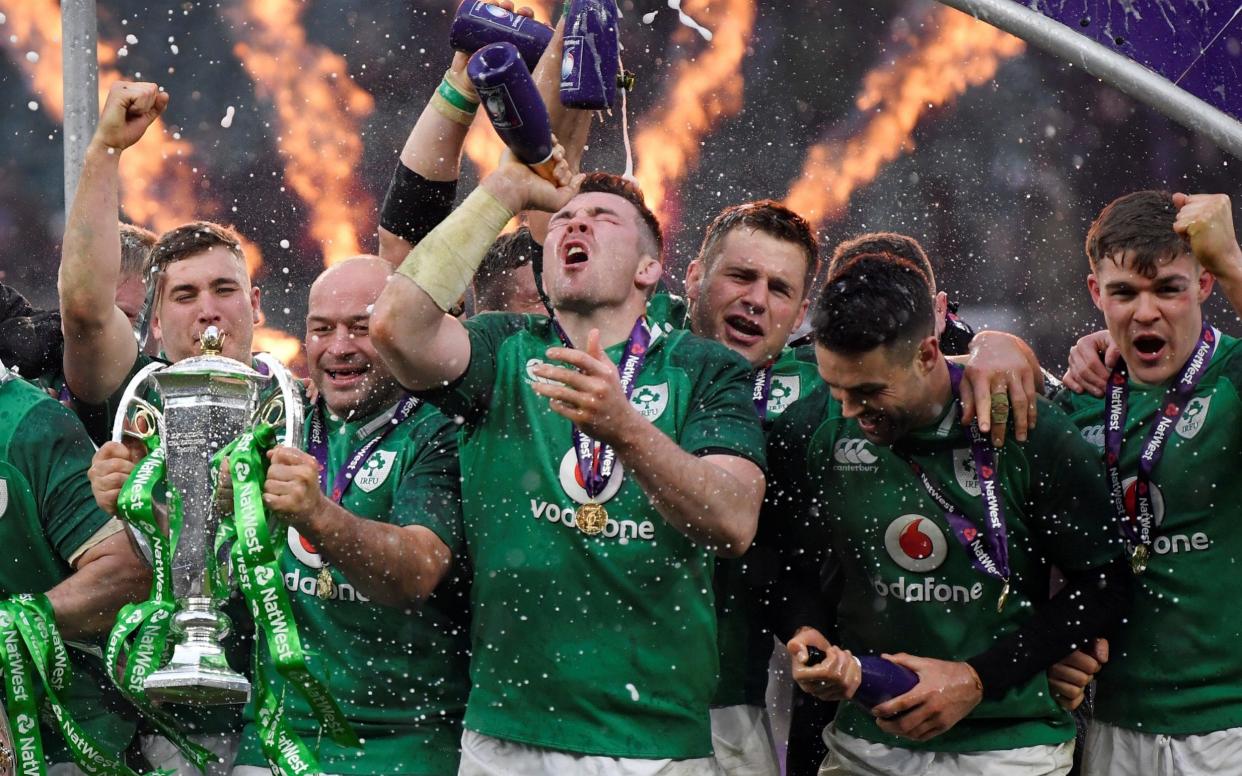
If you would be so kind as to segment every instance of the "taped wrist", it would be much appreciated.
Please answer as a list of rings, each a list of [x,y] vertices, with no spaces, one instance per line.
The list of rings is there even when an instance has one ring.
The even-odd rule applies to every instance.
[[[514,214],[486,190],[477,187],[465,201],[412,249],[397,271],[409,278],[429,295],[441,310],[448,312],[466,291],[475,273],[495,239]]]
[[[450,214],[456,194],[457,181],[431,181],[397,161],[384,201],[380,217],[380,226],[395,235],[415,245]]]

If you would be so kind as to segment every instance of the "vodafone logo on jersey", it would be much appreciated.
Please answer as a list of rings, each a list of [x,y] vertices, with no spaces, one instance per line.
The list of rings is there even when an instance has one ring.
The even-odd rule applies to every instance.
[[[592,501],[586,491],[578,465],[575,449],[571,448],[566,453],[561,460],[558,473],[561,486],[565,493],[578,504],[585,504]],[[619,459],[614,464],[611,475],[603,490],[595,501],[599,503],[605,503],[614,497],[621,486],[623,479],[623,467]]]
[[[287,530],[287,543],[290,550],[300,563],[312,569],[319,569],[324,565],[316,548],[294,528],[290,526]]]
[[[885,548],[894,562],[903,569],[913,572],[927,572],[936,569],[944,562],[948,549],[945,536],[941,528],[928,518],[915,514],[909,514],[896,518],[887,528],[885,534]]]

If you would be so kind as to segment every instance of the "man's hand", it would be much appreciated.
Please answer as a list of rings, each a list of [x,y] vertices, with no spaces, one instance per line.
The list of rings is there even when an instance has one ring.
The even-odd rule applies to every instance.
[[[532,387],[537,394],[551,399],[550,406],[554,411],[570,420],[587,435],[598,441],[614,445],[632,424],[646,422],[622,392],[618,369],[604,353],[600,345],[598,329],[592,329],[589,333],[585,350],[560,347],[548,348],[546,355],[551,360],[565,362],[577,370],[543,363],[534,367],[533,373],[554,383],[535,382]]]
[[[302,530],[320,511],[328,502],[320,489],[319,478],[320,467],[315,458],[309,454],[291,447],[282,445],[269,450],[267,454],[270,463],[263,489],[264,506],[278,514],[297,529]]]
[[[834,702],[851,699],[861,683],[861,667],[850,652],[831,645],[818,630],[804,626],[787,642],[786,647],[791,660],[792,677],[803,691],[825,702]],[[812,666],[806,665],[809,656],[808,647],[816,647],[827,655],[822,661]]]
[[[168,105],[169,94],[159,91],[157,84],[146,82],[130,82],[118,81],[111,86],[101,113],[92,144],[117,152],[122,151],[137,142],[149,127],[163,112]]]
[[[1070,351],[1067,370],[1062,380],[1065,386],[1076,393],[1088,393],[1097,397],[1103,397],[1113,370],[1120,356],[1120,352],[1105,329],[1080,338]]]
[[[1200,194],[1188,195],[1179,193],[1173,195],[1174,205],[1179,209],[1174,225],[1174,230],[1188,239],[1195,256],[1203,267],[1217,277],[1238,279],[1242,272],[1242,248],[1238,245],[1232,218],[1230,198],[1224,194]]]
[[[948,730],[973,710],[982,699],[982,684],[974,669],[964,662],[954,662],[923,658],[900,653],[883,657],[916,673],[919,678],[918,684],[908,692],[875,707],[872,711],[881,730],[887,733],[919,741],[925,741]]]
[[[1054,700],[1067,711],[1074,711],[1085,699],[1086,687],[1109,659],[1109,646],[1106,639],[1095,639],[1088,651],[1077,650],[1047,670],[1049,684]]]
[[[503,154],[498,168],[479,184],[485,189],[494,196],[514,214],[524,210],[538,210],[555,212],[565,205],[576,193],[584,175],[572,175],[565,160],[563,147],[557,143],[553,148],[552,157],[555,161],[550,180],[543,178],[531,168],[518,160],[507,149]]]
[[[980,430],[985,434],[990,432],[994,447],[1003,447],[1009,421],[1013,422],[1015,438],[1026,442],[1028,431],[1036,425],[1038,386],[1042,384],[1042,376],[1036,356],[1022,339],[1004,332],[986,331],[978,334],[972,339],[961,386],[961,396],[964,424],[970,424],[977,416]]]
[[[143,454],[121,442],[108,442],[97,450],[88,469],[88,478],[97,504],[106,513],[112,516],[117,516],[117,503],[120,491]]]

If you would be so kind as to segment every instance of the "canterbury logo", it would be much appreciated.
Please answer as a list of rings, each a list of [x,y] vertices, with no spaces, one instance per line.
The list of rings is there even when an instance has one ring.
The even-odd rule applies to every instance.
[[[873,464],[877,461],[877,456],[869,449],[867,439],[842,439],[837,442],[834,447],[833,457],[836,462],[842,464],[868,465]]]

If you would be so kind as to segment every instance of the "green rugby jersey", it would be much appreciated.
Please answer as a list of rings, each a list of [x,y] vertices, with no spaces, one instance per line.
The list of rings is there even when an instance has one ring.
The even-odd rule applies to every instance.
[[[1012,593],[1002,614],[996,609],[1002,583],[973,569],[967,551],[958,543],[945,516],[906,462],[889,448],[869,443],[856,422],[845,418],[825,386],[781,416],[769,438],[770,485],[764,520],[780,521],[794,562],[817,571],[828,557],[840,573],[842,590],[836,614],[839,644],[859,655],[901,652],[959,662],[983,652],[1028,619],[1032,604],[1049,596],[1049,568],[1090,569],[1115,559],[1121,550],[1108,515],[1107,494],[1094,451],[1083,441],[1066,415],[1041,398],[1039,423],[1025,444],[1010,438],[998,455],[998,475],[1006,512]],[[856,703],[841,704],[836,723],[849,735],[902,748],[957,752],[1008,749],[1070,741],[1076,732],[1071,717],[1052,701],[1045,674],[1041,673],[996,700],[985,700],[951,730],[923,744],[886,735]],[[962,427],[956,403],[951,401],[937,421],[907,435],[902,446],[974,525],[983,527],[983,511],[966,428]]]
[[[768,572],[768,562],[756,546],[742,558],[717,558],[715,582],[717,605],[720,682],[712,702],[713,706],[749,705],[764,706],[768,677],[768,667],[773,645],[772,634],[759,623],[753,591]],[[772,366],[771,386],[763,426],[768,431],[783,412],[804,395],[809,394],[821,383],[812,346],[795,348],[785,347]]]
[[[74,573],[67,560],[110,519],[97,507],[86,475],[94,450],[82,427],[72,414],[40,389],[18,378],[0,382],[0,596],[46,592]],[[62,699],[75,720],[107,751],[123,751],[136,731],[132,712],[117,694],[103,672],[100,659],[70,647],[75,678]],[[46,756],[50,762],[67,762],[71,759],[58,730],[45,724],[41,727]],[[35,686],[42,686],[36,675]]]
[[[468,551],[473,565],[472,682],[464,726],[482,734],[546,748],[613,757],[684,759],[711,755],[708,706],[717,681],[711,554],[667,525],[620,462],[601,496],[610,518],[602,534],[587,537],[574,526],[575,508],[588,499],[578,477],[569,421],[551,411],[548,400],[533,393],[531,368],[546,360],[546,349],[562,345],[545,316],[485,314],[467,321],[472,359],[461,380],[426,395],[448,415],[462,416],[463,517]],[[763,435],[750,401],[749,370],[741,358],[719,344],[653,324],[651,341],[631,402],[663,432],[691,454],[724,453],[763,462]],[[619,344],[606,351],[615,362],[624,346]]]
[[[400,526],[422,525],[435,533],[459,559],[435,593],[420,605],[400,609],[372,603],[336,568],[329,567],[336,585],[331,600],[318,598],[316,580],[323,562],[312,544],[290,527],[285,529],[287,545],[280,561],[293,612],[312,672],[327,685],[365,745],[361,751],[318,738],[318,726],[305,699],[281,679],[267,650],[262,648],[262,671],[276,695],[283,693],[289,722],[316,755],[325,772],[339,774],[449,776],[457,773],[462,720],[468,688],[468,594],[462,574],[463,549],[455,424],[426,403],[385,436],[344,492],[342,506],[354,515]],[[327,417],[330,478],[384,421],[386,412],[348,423]],[[248,706],[238,764],[264,766],[253,708]]]
[[[1242,596],[1242,496],[1238,493],[1235,464],[1242,456],[1242,347],[1236,338],[1218,334],[1219,343],[1205,374],[1166,443],[1163,456],[1152,474],[1153,509],[1157,525],[1148,569],[1136,577],[1134,608],[1110,648],[1110,661],[1098,675],[1095,717],[1110,724],[1153,734],[1190,735],[1242,726],[1242,627],[1230,609]],[[1147,386],[1131,381],[1120,468],[1127,497],[1131,501],[1141,446],[1161,404],[1167,385]],[[1105,399],[1065,392],[1058,399],[1095,449],[1101,471],[1107,410]]]

